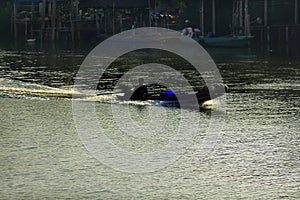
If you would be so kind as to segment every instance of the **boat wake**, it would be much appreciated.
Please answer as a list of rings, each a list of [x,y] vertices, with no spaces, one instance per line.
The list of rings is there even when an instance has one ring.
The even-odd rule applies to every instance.
[[[59,98],[60,99],[84,101],[90,101],[104,103],[124,104],[131,105],[139,105],[144,106],[153,105],[153,103],[149,101],[121,101],[117,100],[115,94],[102,94],[98,95],[94,94],[85,94],[74,90],[73,87],[60,88],[56,88],[37,84],[24,82],[10,79],[0,78],[0,98],[12,98],[37,99],[46,100],[55,99]]]
[[[85,94],[74,90],[73,87],[59,88],[55,88],[47,86],[24,82],[15,80],[0,78],[0,98],[7,98],[39,99],[44,100],[57,99],[57,98],[61,99],[81,101],[98,102],[102,103],[117,104],[125,105],[148,106],[153,106],[176,107],[180,107],[180,104],[178,102],[170,101],[150,100],[144,101],[121,101],[116,97],[121,94],[106,93],[97,95],[92,93],[90,94]],[[203,102],[199,107],[206,109],[210,109],[218,102],[214,99]]]
[[[21,81],[8,79],[0,78],[0,97],[21,98],[39,98],[43,99],[52,98],[71,98],[76,95],[80,96],[81,94],[77,92],[70,88],[65,88],[63,89],[59,88],[55,88],[47,86],[24,82]]]

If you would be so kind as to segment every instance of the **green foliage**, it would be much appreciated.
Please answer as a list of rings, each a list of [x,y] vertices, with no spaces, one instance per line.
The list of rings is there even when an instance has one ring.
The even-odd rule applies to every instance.
[[[10,28],[12,12],[13,8],[12,1],[1,0],[0,3],[0,34],[3,35],[7,35],[11,32],[9,32]]]

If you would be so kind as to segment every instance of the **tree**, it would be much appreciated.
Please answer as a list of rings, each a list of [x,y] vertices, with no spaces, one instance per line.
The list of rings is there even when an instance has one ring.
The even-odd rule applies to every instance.
[[[12,13],[13,5],[12,7],[12,2],[7,0],[0,0],[0,30],[1,36],[5,35],[9,35],[11,33],[7,30],[10,30],[11,17]]]

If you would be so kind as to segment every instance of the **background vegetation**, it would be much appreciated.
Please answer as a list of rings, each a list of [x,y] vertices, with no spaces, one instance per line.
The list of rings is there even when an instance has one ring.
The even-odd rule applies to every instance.
[[[10,35],[11,31],[11,17],[13,8],[12,1],[6,0],[0,0],[0,32],[1,36],[6,36]]]

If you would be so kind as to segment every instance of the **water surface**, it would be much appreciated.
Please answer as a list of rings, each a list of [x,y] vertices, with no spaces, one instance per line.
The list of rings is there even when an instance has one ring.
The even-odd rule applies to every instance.
[[[0,176],[0,197],[4,199],[51,198],[114,198],[181,199],[185,198],[216,199],[224,198],[235,199],[243,198],[250,199],[266,198],[271,199],[300,199],[300,136],[299,129],[300,59],[293,58],[265,56],[253,51],[226,51],[211,49],[211,53],[222,75],[224,81],[231,89],[227,95],[226,122],[213,150],[206,157],[202,157],[199,152],[210,118],[209,112],[200,112],[199,116],[203,126],[193,138],[192,144],[186,148],[187,152],[175,162],[163,169],[155,172],[141,174],[121,172],[103,164],[93,157],[85,147],[77,134],[72,113],[72,101],[67,98],[20,93],[13,90],[0,90],[1,124],[0,135],[1,139]],[[23,51],[4,48],[0,50],[0,88],[34,89],[47,90],[57,88],[70,91],[76,73],[87,52],[59,50],[53,53],[43,49]],[[181,109],[157,107],[146,105],[129,105],[130,115],[139,123],[146,123],[149,118],[149,112],[154,109],[159,113],[167,112],[167,123],[162,132],[151,138],[142,140],[126,135],[115,125],[111,110],[111,104],[100,100],[96,105],[96,113],[109,138],[117,145],[134,152],[148,152],[163,147],[171,136],[178,125]],[[115,81],[122,72],[122,68],[117,70],[112,67],[108,77],[100,85],[100,93],[109,91]],[[194,85],[199,85],[204,82],[184,65],[176,66],[186,74]],[[123,60],[128,66],[137,63],[143,63],[137,58],[135,62],[132,58]],[[115,104],[121,112],[125,110],[125,105]],[[172,65],[172,59],[163,58],[165,62]],[[133,58],[140,56],[132,54]]]

